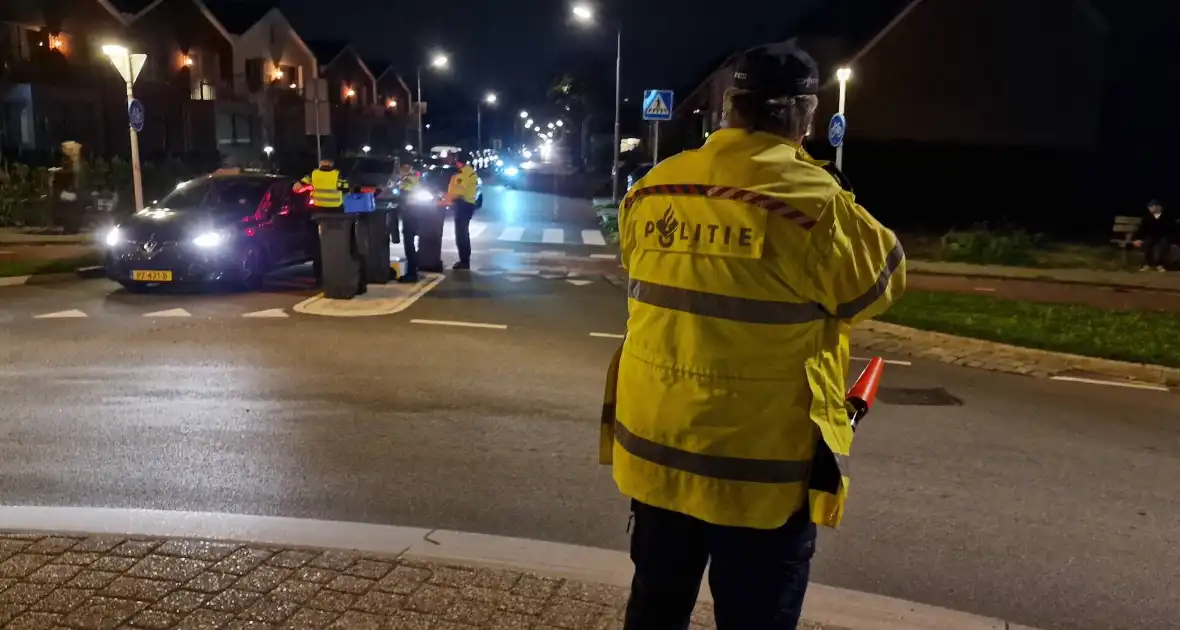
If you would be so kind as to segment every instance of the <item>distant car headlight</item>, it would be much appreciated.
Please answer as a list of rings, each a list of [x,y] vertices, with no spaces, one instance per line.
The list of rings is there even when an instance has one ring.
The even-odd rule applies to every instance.
[[[435,195],[429,190],[420,188],[413,191],[410,196],[411,201],[421,203],[427,203],[435,200]]]
[[[123,236],[118,228],[113,228],[108,232],[107,232],[103,240],[108,247],[116,247],[124,242]]]
[[[514,166],[510,166],[503,169],[503,174],[508,177],[516,177],[520,172],[518,168]]]
[[[221,232],[206,232],[192,239],[192,244],[201,248],[215,248],[224,244],[227,239],[225,233]]]

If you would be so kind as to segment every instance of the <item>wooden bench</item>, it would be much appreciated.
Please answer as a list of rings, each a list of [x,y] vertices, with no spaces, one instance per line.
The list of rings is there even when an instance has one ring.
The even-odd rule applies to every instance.
[[[1114,220],[1112,231],[1114,235],[1110,242],[1120,248],[1122,252],[1124,265],[1128,263],[1128,253],[1133,247],[1134,236],[1142,222],[1142,217],[1120,216],[1116,216]]]

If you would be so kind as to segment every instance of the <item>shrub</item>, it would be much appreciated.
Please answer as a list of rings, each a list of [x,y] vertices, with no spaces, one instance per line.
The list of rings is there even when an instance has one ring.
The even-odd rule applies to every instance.
[[[941,238],[940,260],[988,265],[1035,266],[1038,260],[1038,252],[1043,240],[1041,235],[1030,233],[1022,229],[990,230],[985,225],[968,231],[950,231]]]

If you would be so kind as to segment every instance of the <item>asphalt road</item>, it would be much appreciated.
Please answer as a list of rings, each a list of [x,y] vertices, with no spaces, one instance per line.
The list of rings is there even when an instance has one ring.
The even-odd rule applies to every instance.
[[[0,290],[0,481],[5,503],[219,511],[439,527],[625,549],[626,504],[596,460],[597,422],[605,367],[618,340],[590,334],[621,333],[625,317],[622,289],[607,280],[616,265],[570,244],[565,260],[579,274],[453,274],[403,313],[381,318],[241,318],[239,312],[301,300],[306,287],[277,287],[262,295],[189,293],[129,296],[104,280]],[[1180,398],[1173,394],[1048,381],[916,362],[888,367],[881,403],[857,435],[851,503],[842,531],[822,534],[814,580],[994,616],[1046,629],[1173,628],[1179,615],[1180,502],[1172,488],[1180,473]],[[555,216],[556,225],[578,226],[585,208],[572,204]],[[529,216],[537,217],[552,200],[518,192]],[[37,313],[82,310],[87,318],[33,319]],[[144,316],[174,308],[179,301],[192,317]]]

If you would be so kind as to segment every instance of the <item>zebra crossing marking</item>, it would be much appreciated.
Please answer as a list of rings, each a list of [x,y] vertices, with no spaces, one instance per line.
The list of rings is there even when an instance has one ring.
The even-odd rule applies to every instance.
[[[586,245],[605,246],[606,242],[602,233],[598,230],[591,230],[587,229],[581,231],[582,239]]]
[[[518,242],[522,240],[525,230],[521,227],[509,227],[504,230],[497,240]]]
[[[560,229],[543,229],[542,242],[548,244],[559,244],[564,242],[564,230]]]

